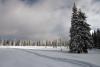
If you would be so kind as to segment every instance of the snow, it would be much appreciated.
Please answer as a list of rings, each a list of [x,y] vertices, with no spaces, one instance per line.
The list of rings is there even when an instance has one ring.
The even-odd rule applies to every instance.
[[[0,67],[42,67],[40,66],[45,67],[100,67],[100,50],[98,49],[89,50],[89,53],[87,54],[74,54],[68,53],[68,49],[64,47],[60,47],[56,48],[50,47],[46,46],[48,47],[40,46],[15,46],[17,47],[13,46],[1,46],[0,49]]]
[[[90,32],[91,34],[94,33],[94,30],[91,30]]]
[[[53,49],[53,46],[0,46],[0,48],[12,48],[25,49],[32,49],[45,50],[63,50],[61,49],[66,50],[68,51],[68,47],[60,46],[56,48],[55,46]]]
[[[36,50],[37,53],[48,56],[52,57],[61,58],[68,59],[72,59],[86,62],[100,66],[100,50],[89,50],[89,53],[87,54],[75,54],[67,53],[67,50],[65,53],[65,49],[63,52],[57,51],[52,51],[54,50],[50,51],[45,51],[44,53],[44,50]],[[29,51],[35,52],[35,50],[31,50]]]

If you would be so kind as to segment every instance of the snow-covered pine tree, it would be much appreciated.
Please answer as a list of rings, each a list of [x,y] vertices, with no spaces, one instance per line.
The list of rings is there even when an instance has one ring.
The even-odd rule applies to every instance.
[[[86,22],[86,18],[85,13],[83,13],[80,9],[78,12],[78,24],[77,25],[78,35],[81,37],[77,39],[79,39],[79,50],[82,54],[83,51],[83,53],[87,53],[88,51],[87,50],[88,48],[92,48],[93,46],[93,39],[91,34],[90,33],[90,29],[91,31],[90,25]]]
[[[89,28],[90,25],[86,23],[86,18],[85,13],[81,12],[81,10],[77,11],[77,9],[75,5],[75,4],[74,2],[73,13],[71,21],[70,38],[71,36],[70,44],[69,48],[70,46],[70,52],[77,53],[87,53],[88,52],[87,49],[92,47],[93,43],[93,41],[92,37],[90,33],[90,26]]]
[[[77,9],[75,3],[74,3],[72,16],[71,21],[70,36],[70,39],[71,37],[69,46],[70,52],[74,52],[73,53],[77,51],[78,47],[77,49],[77,42],[76,44],[77,40],[76,36],[77,34],[77,29],[76,29],[78,21],[78,16]]]

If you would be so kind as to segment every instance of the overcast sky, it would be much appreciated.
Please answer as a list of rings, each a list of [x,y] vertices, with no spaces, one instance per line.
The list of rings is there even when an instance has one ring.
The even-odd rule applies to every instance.
[[[48,40],[60,38],[69,38],[69,30],[71,22],[70,21],[72,20],[70,20],[72,12],[72,9],[74,1],[76,2],[77,7],[82,9],[82,11],[86,13],[87,19],[87,23],[89,23],[91,25],[92,29],[95,29],[100,27],[100,0],[0,0],[0,39],[24,39],[41,40]]]

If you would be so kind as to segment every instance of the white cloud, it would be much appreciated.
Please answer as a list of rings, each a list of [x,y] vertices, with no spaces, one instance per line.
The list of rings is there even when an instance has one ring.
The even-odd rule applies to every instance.
[[[65,37],[66,35],[66,39],[69,35],[69,31],[70,23],[71,13],[72,13],[71,11],[73,4],[74,1],[72,0],[68,1],[70,0],[42,0],[42,1],[40,0],[35,3],[32,4],[34,5],[29,5],[25,3],[20,1],[21,0],[6,0],[2,3],[1,1],[3,0],[0,0],[0,35],[6,36],[10,36],[12,35],[16,38],[17,38],[21,39],[20,38],[24,39],[22,38],[29,39],[55,39],[61,37]],[[99,21],[99,16],[100,12],[99,14],[97,13],[100,9],[96,7],[99,5],[96,3],[95,2],[92,6],[92,0],[77,0],[77,2],[76,2],[78,7],[82,8],[87,14],[88,18],[88,24],[89,22],[92,26],[94,25],[98,25],[100,20]]]

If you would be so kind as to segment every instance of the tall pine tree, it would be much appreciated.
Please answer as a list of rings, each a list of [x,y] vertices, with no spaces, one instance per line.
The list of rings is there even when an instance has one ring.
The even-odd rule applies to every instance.
[[[92,35],[94,43],[94,48],[99,48],[100,50],[100,29],[96,29],[98,30],[93,32],[95,33],[92,33]]]
[[[78,23],[78,18],[77,9],[75,3],[74,3],[72,16],[71,21],[70,36],[71,40],[70,38],[70,42],[69,49],[70,47],[70,52],[76,52],[76,48],[77,50],[76,46],[77,47],[76,43],[77,45],[75,36],[77,31],[76,28],[76,23]]]
[[[90,33],[90,26],[89,28],[90,25],[86,23],[86,18],[85,13],[81,12],[81,10],[78,11],[76,7],[75,3],[74,3],[72,16],[71,21],[70,38],[71,36],[70,42],[69,49],[70,47],[70,52],[75,53],[87,53],[88,52],[87,49],[92,47],[93,42],[92,37]]]

